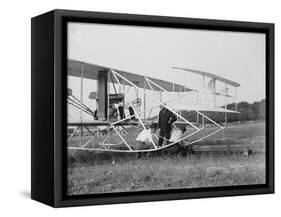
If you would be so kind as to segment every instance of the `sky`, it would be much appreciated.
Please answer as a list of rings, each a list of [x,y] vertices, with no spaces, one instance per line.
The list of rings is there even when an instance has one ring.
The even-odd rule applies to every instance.
[[[141,27],[120,25],[73,23],[68,23],[68,58],[105,66],[130,72],[143,75],[148,75],[152,77],[183,84],[188,87],[199,89],[203,85],[200,79],[191,73],[184,72],[179,70],[172,69],[173,66],[189,68],[209,72],[236,82],[242,86],[237,89],[237,101],[246,101],[250,102],[258,101],[265,98],[265,34],[259,33],[231,32],[207,30],[178,29],[172,28]],[[68,83],[75,93],[79,93],[80,80],[76,78],[69,78]],[[84,89],[89,91],[94,84],[86,80]]]

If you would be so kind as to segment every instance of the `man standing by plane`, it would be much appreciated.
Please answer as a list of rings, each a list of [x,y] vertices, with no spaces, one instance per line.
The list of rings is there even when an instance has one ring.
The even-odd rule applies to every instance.
[[[158,123],[158,128],[160,129],[159,136],[158,146],[161,147],[163,144],[164,138],[168,144],[171,135],[172,127],[171,125],[177,120],[177,118],[175,114],[174,114],[164,106],[162,105],[160,105],[160,109]]]

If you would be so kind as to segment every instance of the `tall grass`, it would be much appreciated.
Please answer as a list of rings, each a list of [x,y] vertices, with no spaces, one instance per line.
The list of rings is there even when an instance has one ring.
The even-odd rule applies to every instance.
[[[228,152],[220,153],[208,153],[192,155],[180,155],[172,150],[154,152],[150,157],[145,154],[139,159],[135,153],[102,153],[68,150],[68,194],[72,195],[81,194],[91,194],[111,192],[119,192],[168,189],[205,187],[216,186],[228,186],[237,185],[260,184],[265,183],[265,153],[261,152],[247,156],[240,153],[232,153]],[[255,124],[240,125],[226,129],[223,135],[216,135],[201,143],[210,145],[215,144],[256,144],[260,143],[265,144],[265,128],[264,123],[253,123]]]
[[[191,188],[217,186],[244,185],[247,184],[258,184],[265,183],[265,165],[264,156],[259,154],[246,157],[236,154],[222,154],[216,155],[203,154],[199,155],[190,155],[185,157],[176,155],[170,156],[158,156],[153,158],[145,157],[138,159],[119,158],[104,160],[103,163],[97,162],[83,164],[79,163],[68,169],[68,194],[89,194],[111,192],[140,191],[147,190],[173,189],[180,188]]]

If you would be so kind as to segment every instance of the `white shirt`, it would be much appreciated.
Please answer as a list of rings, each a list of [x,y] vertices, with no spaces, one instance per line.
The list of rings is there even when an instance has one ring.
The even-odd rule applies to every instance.
[[[178,141],[182,138],[183,134],[180,130],[177,129],[173,131],[171,137],[170,138],[170,142],[174,142]]]
[[[147,129],[149,130],[144,130],[137,136],[136,141],[138,141],[146,143],[151,143],[152,133],[151,134],[151,129]]]

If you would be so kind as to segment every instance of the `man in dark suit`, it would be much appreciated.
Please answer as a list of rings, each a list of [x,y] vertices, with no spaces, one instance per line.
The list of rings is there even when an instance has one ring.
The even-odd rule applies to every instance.
[[[167,141],[168,143],[171,135],[172,128],[171,126],[177,119],[176,115],[172,113],[172,112],[162,105],[160,105],[160,109],[158,123],[158,128],[160,129],[158,145],[159,147],[163,145],[164,138]]]

